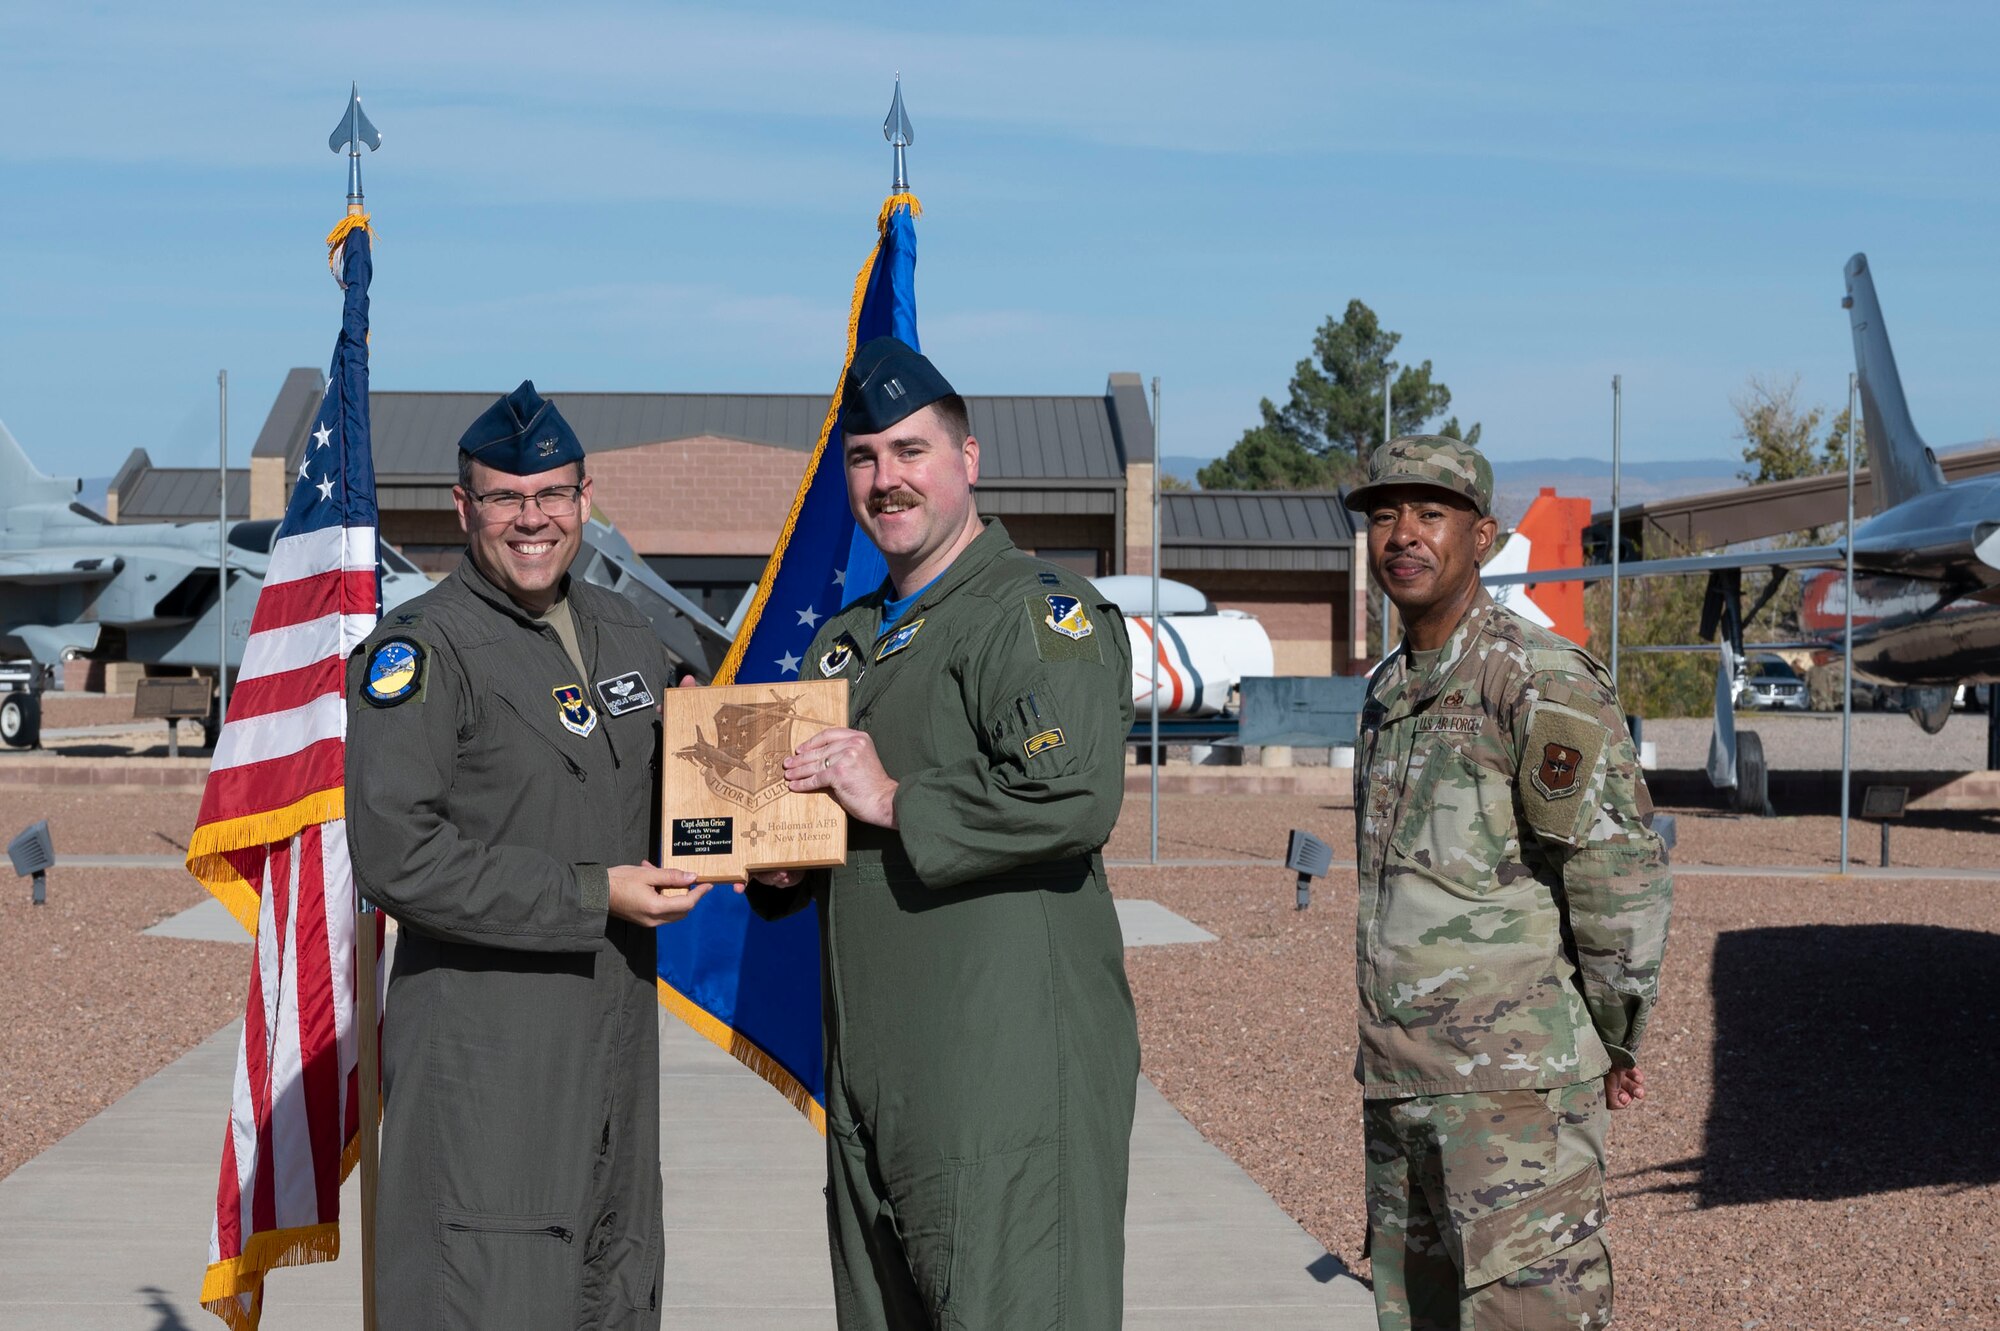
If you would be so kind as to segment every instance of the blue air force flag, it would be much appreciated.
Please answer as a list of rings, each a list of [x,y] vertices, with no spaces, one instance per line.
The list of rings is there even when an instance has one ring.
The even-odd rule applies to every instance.
[[[824,425],[782,536],[715,684],[797,680],[808,648],[822,620],[879,586],[887,572],[883,558],[854,521],[847,500],[840,421],[843,389],[856,347],[880,336],[893,336],[919,351],[914,302],[915,215],[921,211],[914,195],[891,195],[878,218],[878,241],[857,279],[848,345]],[[733,892],[711,892],[685,921],[658,931],[659,989],[663,1005],[771,1082],[823,1132],[825,1085],[821,1023],[819,917],[815,906],[776,922],[762,920]]]

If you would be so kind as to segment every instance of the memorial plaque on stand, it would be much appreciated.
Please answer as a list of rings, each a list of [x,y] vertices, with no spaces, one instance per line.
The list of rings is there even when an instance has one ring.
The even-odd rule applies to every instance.
[[[805,740],[827,727],[847,725],[849,688],[845,679],[663,689],[664,765],[662,775],[661,866],[693,873],[700,881],[740,881],[752,870],[833,866],[846,861],[846,813],[824,792],[791,793],[786,783],[782,762]]]

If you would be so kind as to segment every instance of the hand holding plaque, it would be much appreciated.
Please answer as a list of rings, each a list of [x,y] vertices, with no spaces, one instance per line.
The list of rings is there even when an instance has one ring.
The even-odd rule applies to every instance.
[[[663,690],[662,866],[688,871],[702,881],[742,881],[751,871],[832,866],[845,862],[847,815],[825,792],[793,793],[787,785],[784,762],[804,740],[827,728],[847,723],[847,681],[828,680]]]

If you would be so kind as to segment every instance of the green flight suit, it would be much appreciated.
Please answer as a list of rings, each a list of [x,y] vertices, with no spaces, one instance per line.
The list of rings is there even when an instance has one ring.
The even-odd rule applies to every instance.
[[[574,579],[567,591],[582,673],[551,625],[528,618],[467,559],[438,586],[387,615],[348,667],[347,822],[359,889],[399,922],[398,944],[385,1007],[383,1127],[377,1217],[377,1310],[384,1331],[412,1328],[658,1328],[662,1251],[655,933],[609,915],[607,866],[641,862],[656,844],[659,691],[672,683],[667,655],[639,612],[624,598]]]
[[[1122,940],[1099,853],[1122,804],[1125,747],[1132,717],[1129,644],[1120,613],[1083,578],[1020,553],[992,521],[885,636],[877,634],[886,586],[826,621],[801,666],[802,678],[847,678],[852,725],[869,733],[897,789],[895,831],[851,823],[848,864],[808,879],[822,918],[831,1252],[841,1328],[1069,1329],[1096,1331],[1120,1325],[1128,1154],[1139,1060],[1135,1014],[1124,971]],[[803,906],[805,891],[753,888],[752,906],[770,916]]]

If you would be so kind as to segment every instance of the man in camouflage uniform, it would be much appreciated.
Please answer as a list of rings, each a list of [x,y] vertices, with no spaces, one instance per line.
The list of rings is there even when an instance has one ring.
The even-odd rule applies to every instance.
[[[1636,1050],[1658,987],[1672,883],[1613,681],[1599,663],[1576,646],[1493,603],[1477,576],[1496,534],[1490,464],[1463,441],[1427,436],[1392,440],[1372,455],[1367,480],[1346,501],[1364,520],[1371,572],[1400,610],[1405,638],[1376,672],[1361,721],[1356,768],[1359,1028],[1357,1078],[1363,1082],[1370,1248],[1379,1325],[1385,1329],[1599,1327],[1611,1321],[1612,1273],[1603,1231],[1606,1113],[1644,1097]]]

